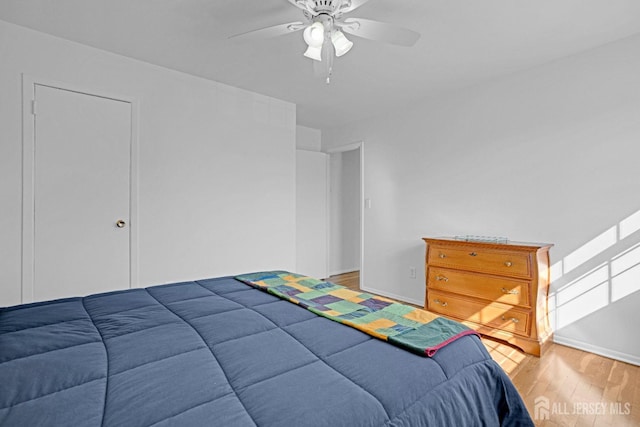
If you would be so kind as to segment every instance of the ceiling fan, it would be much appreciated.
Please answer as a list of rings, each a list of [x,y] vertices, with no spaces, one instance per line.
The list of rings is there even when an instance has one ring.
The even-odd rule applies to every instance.
[[[319,68],[326,78],[326,83],[330,82],[334,56],[339,57],[347,53],[353,47],[353,42],[347,39],[344,33],[368,39],[406,47],[413,46],[419,38],[420,34],[412,30],[390,24],[368,19],[346,17],[346,15],[370,0],[286,0],[301,10],[306,20],[280,24],[235,35],[230,37],[236,39],[254,39],[278,36],[303,30],[303,38],[307,45],[304,56],[314,60],[314,65]]]

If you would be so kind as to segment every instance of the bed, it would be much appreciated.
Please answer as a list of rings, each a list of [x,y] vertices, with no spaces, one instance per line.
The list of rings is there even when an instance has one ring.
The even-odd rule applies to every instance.
[[[455,426],[534,425],[517,391],[502,369],[493,361],[477,336],[469,333],[447,343],[427,358],[339,323],[231,277],[220,277],[4,308],[0,309],[0,425],[14,426],[348,426]]]

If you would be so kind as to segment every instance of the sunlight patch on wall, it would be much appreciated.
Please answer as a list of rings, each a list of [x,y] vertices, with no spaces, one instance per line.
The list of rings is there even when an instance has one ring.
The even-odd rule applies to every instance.
[[[559,285],[563,281],[567,282],[554,293],[549,295],[549,307],[550,321],[554,330],[563,328],[614,302],[640,291],[640,244],[637,240],[640,229],[640,210],[639,210],[592,239],[551,266],[550,271],[551,282]],[[580,272],[589,269],[586,273]]]
[[[609,266],[606,264],[599,267],[574,281],[560,291],[556,293],[556,328],[562,328],[593,312],[606,306],[609,302]]]
[[[558,307],[564,306],[594,288],[604,283],[608,282],[609,275],[608,266],[604,264],[593,270],[570,283],[556,294],[556,303]]]
[[[633,214],[619,223],[619,239],[621,240],[625,238],[639,230],[640,230],[640,211],[638,211]]]
[[[564,272],[565,274],[569,272],[593,258],[605,250],[617,243],[617,226],[612,227],[574,251],[564,258]]]
[[[564,272],[564,264],[563,260],[561,260],[557,262],[550,266],[550,279],[551,283],[555,282],[563,276]]]
[[[613,302],[623,298],[635,292],[640,291],[640,245],[622,254],[611,261],[611,301]]]

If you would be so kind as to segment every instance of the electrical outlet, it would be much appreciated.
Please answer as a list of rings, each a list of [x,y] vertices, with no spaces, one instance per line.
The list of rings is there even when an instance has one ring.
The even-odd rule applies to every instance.
[[[409,274],[410,278],[416,279],[416,268],[414,267],[409,267]]]

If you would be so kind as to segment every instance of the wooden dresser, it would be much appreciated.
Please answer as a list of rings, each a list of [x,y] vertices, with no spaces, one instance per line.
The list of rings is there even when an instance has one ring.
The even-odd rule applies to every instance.
[[[449,238],[423,238],[427,245],[426,258],[426,288],[425,309],[458,320],[482,334],[506,341],[533,355],[539,356],[544,351],[543,344],[550,341],[551,332],[547,314],[547,299],[549,283],[549,250],[552,244],[513,242],[500,243],[460,240]]]

